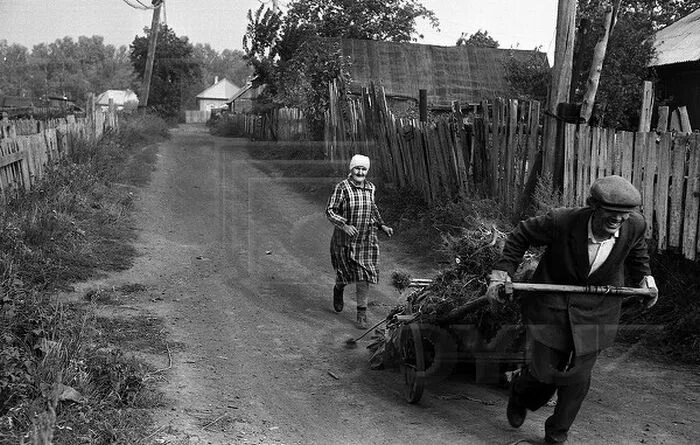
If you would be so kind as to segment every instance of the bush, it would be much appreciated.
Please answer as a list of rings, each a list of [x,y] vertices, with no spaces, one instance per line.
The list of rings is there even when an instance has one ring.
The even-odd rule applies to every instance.
[[[207,125],[210,129],[210,133],[217,136],[228,137],[245,137],[244,130],[237,120],[231,115],[225,113],[213,115],[207,122]]]
[[[646,310],[641,310],[638,305],[632,305],[623,312],[622,319],[623,325],[634,325],[635,329],[621,337],[627,341],[636,341],[641,340],[650,347],[680,361],[700,365],[700,302],[697,297],[700,293],[700,265],[696,262],[690,261],[677,254],[664,253],[652,255],[652,271],[659,287],[659,300],[653,308]],[[660,326],[662,331],[652,329],[648,334],[644,326]]]

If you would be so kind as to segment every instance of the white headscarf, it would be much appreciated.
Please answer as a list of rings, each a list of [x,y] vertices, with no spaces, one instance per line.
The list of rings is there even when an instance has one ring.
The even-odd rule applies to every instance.
[[[350,171],[351,170],[355,167],[360,166],[364,166],[368,171],[370,167],[370,160],[367,156],[359,154],[355,154],[351,159],[349,167]]]

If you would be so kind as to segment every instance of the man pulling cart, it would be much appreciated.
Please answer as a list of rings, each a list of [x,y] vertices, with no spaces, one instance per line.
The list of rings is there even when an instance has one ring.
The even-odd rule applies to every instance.
[[[508,286],[512,275],[529,247],[545,246],[545,251],[532,278],[535,283],[588,286],[622,286],[626,280],[648,290],[645,304],[650,307],[656,303],[658,293],[650,268],[645,237],[646,225],[642,216],[636,211],[641,202],[640,193],[630,182],[619,176],[613,175],[598,179],[591,186],[586,208],[557,208],[545,215],[525,220],[508,236],[500,259],[495,263],[487,293],[488,297],[499,304],[505,302],[502,289]],[[523,317],[529,344],[528,364],[512,384],[507,410],[507,420],[516,429],[523,424],[528,410],[538,410],[557,392],[557,402],[554,412],[545,422],[545,443],[563,443],[589,389],[592,369],[600,352],[613,343],[618,328],[622,298],[584,291],[580,293],[538,292],[524,294],[521,300]]]

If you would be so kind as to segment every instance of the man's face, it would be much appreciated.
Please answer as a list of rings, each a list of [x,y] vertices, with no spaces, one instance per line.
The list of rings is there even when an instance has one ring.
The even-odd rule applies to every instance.
[[[631,212],[623,212],[610,210],[601,208],[597,208],[593,215],[591,224],[594,235],[599,236],[611,236],[620,229],[623,223],[628,220]]]
[[[356,166],[351,169],[351,174],[352,178],[355,182],[360,183],[364,182],[368,170],[366,167],[362,166]]]

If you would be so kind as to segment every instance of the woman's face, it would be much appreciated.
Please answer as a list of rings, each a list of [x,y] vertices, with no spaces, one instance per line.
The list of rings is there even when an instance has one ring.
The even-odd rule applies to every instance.
[[[354,181],[358,183],[361,183],[365,181],[365,178],[368,170],[366,167],[362,166],[356,166],[351,169],[351,176]]]

